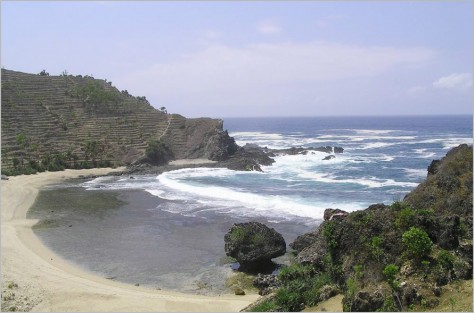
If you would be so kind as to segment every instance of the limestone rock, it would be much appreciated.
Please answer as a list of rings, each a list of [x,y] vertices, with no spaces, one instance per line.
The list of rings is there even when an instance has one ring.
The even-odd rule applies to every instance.
[[[258,274],[256,278],[253,281],[253,286],[259,289],[259,295],[264,296],[270,294],[270,293],[281,285],[279,280],[277,276],[269,274],[270,275]]]
[[[240,263],[241,269],[249,269],[258,268],[267,265],[271,262],[271,259],[286,254],[286,244],[284,239],[281,234],[261,223],[257,222],[248,222],[244,223],[234,224],[224,238],[226,255],[234,258]]]
[[[338,209],[329,209],[331,208],[324,210],[324,220],[327,221],[333,220],[335,218],[342,218],[348,216],[349,213],[345,211]]]
[[[321,160],[330,160],[336,158],[334,155],[329,155],[325,157]]]

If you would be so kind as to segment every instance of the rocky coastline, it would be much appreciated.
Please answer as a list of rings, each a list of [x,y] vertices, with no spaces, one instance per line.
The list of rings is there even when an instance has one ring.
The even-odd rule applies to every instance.
[[[211,151],[209,155],[209,160],[215,162],[204,162],[197,164],[190,162],[186,164],[176,165],[168,163],[158,166],[151,164],[144,158],[138,160],[129,166],[127,168],[126,174],[160,174],[164,172],[183,168],[202,167],[225,168],[238,171],[262,171],[262,166],[270,166],[275,162],[274,157],[285,155],[305,155],[317,152],[323,152],[329,154],[321,160],[329,160],[335,158],[337,154],[343,153],[344,149],[339,146],[305,147],[293,147],[285,149],[270,149],[266,147],[261,147],[255,144],[247,144],[243,146],[237,145],[233,137],[230,137],[227,131],[222,131],[213,141],[215,145],[213,149],[208,149],[205,151]]]
[[[293,264],[283,269],[276,275],[258,275],[254,280],[254,285],[264,297],[245,309],[247,311],[299,311],[310,308],[327,299],[338,294],[343,295],[341,307],[345,311],[429,311],[441,309],[449,301],[453,311],[457,300],[451,296],[453,288],[464,288],[459,286],[472,285],[472,236],[473,232],[472,213],[472,147],[464,144],[449,151],[443,159],[433,161],[428,168],[427,179],[400,201],[395,201],[392,205],[374,204],[363,210],[350,213],[337,209],[326,209],[323,223],[313,231],[302,235],[289,245],[295,256]],[[472,290],[457,289],[466,293],[467,298],[462,305],[472,310]]]

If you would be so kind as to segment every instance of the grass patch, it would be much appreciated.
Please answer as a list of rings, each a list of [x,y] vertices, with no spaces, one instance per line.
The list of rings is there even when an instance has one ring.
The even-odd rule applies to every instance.
[[[257,292],[258,290],[253,285],[253,281],[255,277],[254,275],[247,274],[242,272],[238,272],[233,275],[227,279],[225,284],[227,288],[233,290],[236,288],[240,288],[247,291],[252,292]]]
[[[277,311],[278,307],[274,300],[265,300],[260,303],[254,306],[250,311],[251,312],[273,312]]]

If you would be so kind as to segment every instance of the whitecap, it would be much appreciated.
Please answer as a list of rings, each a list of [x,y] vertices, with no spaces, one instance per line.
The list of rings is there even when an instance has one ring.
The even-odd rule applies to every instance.
[[[298,197],[291,197],[287,196],[258,194],[233,188],[226,187],[212,186],[187,181],[182,178],[180,179],[173,178],[168,174],[174,172],[168,172],[158,176],[157,179],[161,186],[166,190],[165,192],[148,189],[148,193],[169,199],[177,199],[199,203],[199,211],[203,212],[207,211],[231,213],[240,215],[275,216],[282,218],[290,216],[304,217],[316,219],[321,219],[325,209],[329,207],[335,207],[351,211],[363,208],[360,205],[349,203],[328,202],[324,203]],[[188,202],[179,209],[175,206],[175,210],[187,211],[191,210]]]
[[[353,148],[353,149],[362,150],[372,149],[381,148],[385,147],[392,146],[399,143],[378,142],[371,142],[373,143],[368,143],[363,145],[360,147]]]
[[[402,182],[396,181],[392,179],[382,179],[374,177],[363,177],[355,179],[356,178],[347,178],[341,179],[332,175],[323,173],[306,172],[299,175],[302,179],[303,178],[314,180],[319,182],[339,184],[355,184],[369,187],[370,188],[380,188],[389,186],[410,187],[415,187],[419,184],[410,182]]]
[[[425,178],[427,174],[427,170],[426,169],[422,169],[404,168],[399,168],[402,170],[406,172],[408,177],[419,178]]]

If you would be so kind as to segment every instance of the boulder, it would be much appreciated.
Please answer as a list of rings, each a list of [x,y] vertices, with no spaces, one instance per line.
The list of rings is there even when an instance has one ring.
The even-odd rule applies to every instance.
[[[271,259],[286,254],[286,244],[282,235],[274,230],[259,222],[235,223],[224,237],[226,255],[235,258],[240,264],[240,270],[250,270],[267,267],[271,263]]]
[[[349,213],[345,211],[338,209],[333,209],[329,208],[324,211],[324,220],[327,221],[333,220],[335,218],[342,218],[348,216]]]
[[[334,147],[334,153],[343,153],[344,149],[341,147]]]
[[[340,290],[337,286],[333,285],[325,285],[321,287],[319,291],[319,301],[324,301],[340,293],[341,292]]]
[[[304,264],[309,264],[313,265],[316,269],[320,270],[324,270],[326,265],[327,245],[326,241],[322,235],[320,229],[314,238],[315,240],[308,246],[299,252],[296,258],[296,262]]]
[[[325,157],[321,160],[330,160],[336,158],[334,155],[329,155]]]
[[[307,247],[313,244],[317,239],[318,235],[316,231],[312,232],[309,232],[299,236],[291,243],[289,244],[290,248],[297,251],[298,253],[300,252]]]
[[[277,276],[270,274],[264,275],[266,274],[258,274],[256,278],[253,281],[253,286],[259,289],[259,295],[264,296],[269,294],[274,290],[280,287],[281,284]]]
[[[311,148],[311,150],[320,151],[318,152],[332,153],[333,149],[333,147],[329,146],[324,146],[326,147]]]
[[[380,290],[371,291],[365,290],[361,290],[356,292],[353,298],[349,299],[348,297],[344,297],[343,302],[345,307],[349,307],[351,312],[375,312],[383,306],[385,298],[384,293]]]

